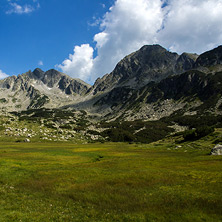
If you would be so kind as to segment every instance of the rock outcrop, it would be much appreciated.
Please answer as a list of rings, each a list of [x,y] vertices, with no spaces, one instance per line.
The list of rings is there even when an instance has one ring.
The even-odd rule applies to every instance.
[[[222,145],[217,144],[211,151],[210,155],[222,155]]]

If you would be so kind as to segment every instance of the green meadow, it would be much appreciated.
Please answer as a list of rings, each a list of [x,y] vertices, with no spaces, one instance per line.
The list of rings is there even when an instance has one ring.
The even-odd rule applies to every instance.
[[[0,222],[25,221],[29,222],[34,221],[114,221],[215,221],[222,221],[222,157],[208,155],[213,144],[205,138],[199,141],[176,144],[172,137],[158,142],[150,144],[108,143],[76,144],[69,142],[58,143],[52,142],[21,143],[9,142],[0,142]]]

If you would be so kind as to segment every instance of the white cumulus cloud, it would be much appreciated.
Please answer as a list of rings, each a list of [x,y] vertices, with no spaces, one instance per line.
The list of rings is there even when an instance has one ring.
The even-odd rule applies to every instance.
[[[222,43],[222,0],[135,0],[116,0],[114,4],[104,16],[102,19],[98,19],[99,24],[102,31],[96,34],[93,39],[97,45],[94,49],[89,45],[75,46],[74,50],[74,54],[69,55],[69,59],[66,59],[59,67],[65,72],[73,77],[77,77],[92,83],[96,78],[112,71],[118,61],[128,54],[138,49],[146,44],[159,44],[172,51],[180,52],[195,52],[200,53],[210,49]],[[96,51],[96,57],[93,57],[93,51]]]
[[[62,64],[57,66],[63,70],[63,71],[73,77],[79,78],[83,80],[89,80],[91,69],[92,71],[93,61],[93,48],[88,44],[84,44],[80,46],[75,46],[74,50],[74,54],[70,54],[68,59],[64,60]]]
[[[0,79],[4,79],[5,78],[9,76],[1,70],[0,71]]]
[[[222,1],[220,0],[171,0],[166,8],[167,12],[165,16],[164,27],[158,34],[157,36],[160,43],[174,51],[181,53],[185,51],[201,53],[212,48],[217,46],[222,43]]]

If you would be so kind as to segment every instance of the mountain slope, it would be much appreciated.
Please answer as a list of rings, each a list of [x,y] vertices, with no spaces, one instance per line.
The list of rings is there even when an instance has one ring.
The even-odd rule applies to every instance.
[[[183,113],[205,113],[222,114],[222,72],[214,74],[208,74],[195,70],[191,70],[179,75],[169,77],[157,83],[151,82],[139,89],[132,89],[128,87],[119,87],[112,89],[109,93],[105,94],[94,103],[93,107],[90,108],[91,111],[98,112],[102,111],[105,117],[111,119],[115,119],[120,117],[125,120],[145,119],[148,120],[156,120],[169,115],[179,110]]]
[[[75,100],[79,100],[86,92],[91,86],[78,79],[74,79],[62,73],[52,69],[45,72],[40,69],[36,69],[32,72],[30,71],[21,75],[9,77],[5,79],[0,81],[0,102],[1,100],[0,107],[8,111],[17,110],[23,110],[32,108],[49,107],[49,108],[58,107],[63,105],[73,103]]]
[[[125,103],[125,111],[124,115],[132,116],[137,119],[142,117],[148,119],[159,119],[165,116],[168,116],[175,112],[175,111],[180,110],[182,114],[186,113],[193,114],[204,114],[202,113],[222,114],[222,72],[214,74],[216,75],[211,75],[200,72],[196,70],[192,70],[194,71],[189,71],[177,76],[167,78],[163,80],[159,83],[154,84],[150,84],[144,87],[131,97]]]
[[[92,87],[78,79],[74,79],[64,74],[53,69],[45,72],[40,69],[36,69],[21,75],[9,77],[0,81],[0,108],[10,111],[18,110],[35,109],[43,107],[48,108],[74,108],[80,110],[84,110],[94,115],[107,119],[113,119],[120,118],[129,120],[140,119],[150,120],[157,119],[170,115],[179,110],[183,113],[197,113],[202,109],[203,112],[221,113],[221,92],[220,88],[221,84],[222,58],[222,46],[204,53],[199,56],[195,54],[184,53],[180,55],[170,52],[158,45],[148,45],[129,55],[120,61],[112,72],[98,79]]]
[[[167,115],[183,107],[187,104],[192,107],[202,103],[198,95],[197,97],[198,103],[178,102],[182,97],[187,98],[188,96],[205,94],[201,84],[206,84],[208,76],[212,76],[222,68],[221,61],[222,52],[221,47],[199,55],[195,54],[184,53],[179,56],[175,53],[171,53],[157,44],[152,46],[145,46],[136,52],[131,54],[118,63],[114,71],[97,80],[94,85],[89,91],[95,95],[86,100],[74,105],[75,108],[83,109],[93,113],[99,113],[103,116],[111,118],[123,115],[124,118],[132,119],[145,118],[156,119],[162,116]],[[136,104],[141,104],[137,107],[135,116],[130,109]],[[149,104],[143,102],[143,97],[148,98]],[[161,98],[163,102],[157,105],[153,105]],[[211,85],[210,90],[213,93],[215,85]],[[203,82],[197,82],[203,77]],[[158,110],[159,115],[154,114]],[[207,61],[208,56],[211,62]]]

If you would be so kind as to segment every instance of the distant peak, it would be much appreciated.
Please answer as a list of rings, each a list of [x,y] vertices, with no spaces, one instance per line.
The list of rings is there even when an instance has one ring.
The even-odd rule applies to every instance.
[[[219,65],[217,64],[222,64],[222,45],[219,46],[209,51],[205,52],[199,56],[196,62],[195,67],[204,66],[202,67],[210,66]]]
[[[146,49],[163,49],[167,50],[158,44],[154,44],[152,45],[145,45],[141,47],[141,50]]]
[[[33,73],[36,72],[44,72],[42,69],[38,68],[36,68],[33,72]]]
[[[195,53],[189,53],[185,52],[181,54],[179,58],[179,59],[184,58],[189,58],[194,60],[195,62],[196,60],[197,59],[199,55]]]
[[[55,69],[48,69],[50,70],[46,71],[47,74],[54,75],[64,75],[66,74],[62,73],[59,71]]]
[[[48,71],[51,71],[56,72],[54,71],[59,72],[58,70],[51,68],[53,69],[49,69]]]
[[[44,73],[44,71],[39,68],[36,68],[33,72],[33,73],[36,77],[40,79],[41,78],[43,77]]]
[[[216,48],[214,49],[221,50],[222,50],[222,45],[220,45]]]

